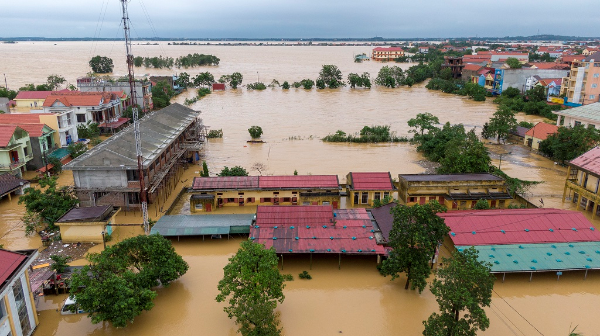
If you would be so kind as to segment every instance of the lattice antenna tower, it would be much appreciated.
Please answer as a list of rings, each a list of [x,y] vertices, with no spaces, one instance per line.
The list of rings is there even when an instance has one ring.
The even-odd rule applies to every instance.
[[[130,0],[120,0],[122,5],[123,23],[127,57],[128,75],[128,79],[130,87],[130,93],[131,104],[133,111],[133,117],[135,141],[140,191],[140,195],[141,209],[143,217],[143,225],[145,233],[149,235],[148,207],[147,204],[147,192],[145,189],[145,185],[143,169],[143,163],[139,117],[138,110],[136,104],[137,97],[135,89],[134,68],[134,58],[131,51],[130,27],[127,6],[127,2]]]

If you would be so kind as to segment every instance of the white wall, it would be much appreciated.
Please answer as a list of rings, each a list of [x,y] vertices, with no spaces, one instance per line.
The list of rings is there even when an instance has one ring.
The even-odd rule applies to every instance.
[[[75,171],[74,169],[73,173],[75,185],[78,188],[97,188],[101,189],[104,187],[127,187],[127,178],[126,171],[106,170],[81,170]]]

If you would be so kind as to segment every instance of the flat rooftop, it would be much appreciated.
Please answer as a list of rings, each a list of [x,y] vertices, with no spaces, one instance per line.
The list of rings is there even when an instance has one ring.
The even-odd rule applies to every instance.
[[[443,181],[447,182],[454,181],[502,181],[503,179],[497,176],[487,173],[476,173],[474,174],[398,174],[399,178],[411,182]]]
[[[199,236],[219,234],[249,233],[250,227],[254,218],[254,214],[231,214],[227,215],[167,215],[160,218],[151,230],[151,234],[158,233],[165,237],[174,236]]]

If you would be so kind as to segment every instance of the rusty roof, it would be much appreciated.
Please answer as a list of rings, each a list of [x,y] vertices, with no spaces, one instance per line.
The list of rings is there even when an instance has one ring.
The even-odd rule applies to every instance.
[[[105,220],[106,215],[111,211],[113,207],[109,205],[104,206],[86,207],[77,207],[73,208],[66,213],[55,222],[62,223],[84,221],[101,221]]]
[[[538,139],[543,140],[547,139],[548,136],[554,134],[558,132],[558,126],[542,122],[538,122],[533,128],[529,129],[526,133],[527,136],[531,136]]]
[[[576,158],[570,161],[569,164],[578,168],[583,169],[600,177],[600,147],[595,147],[590,150]]]
[[[221,177],[194,177],[192,188],[195,190],[202,190],[225,189],[253,189],[258,188],[258,177],[254,176],[225,176]]]
[[[391,190],[395,189],[391,175],[389,172],[350,172],[351,179],[349,187],[353,190]]]
[[[330,206],[258,206],[256,220],[256,224],[250,228],[250,240],[263,244],[268,248],[275,247],[277,253],[326,253],[365,254],[385,254],[385,247],[377,245],[374,236],[374,231],[367,213],[365,209],[347,209],[339,214]]]
[[[600,241],[600,234],[583,214],[577,211],[546,208],[536,208],[532,209],[469,210],[463,211],[453,211],[445,213],[439,213],[438,216],[444,218],[446,223],[451,228],[450,236],[455,245],[492,245],[515,244],[554,243]]]
[[[259,188],[271,189],[272,188],[300,188],[304,189],[319,188],[323,189],[324,188],[339,189],[340,187],[337,175],[292,175],[288,176],[258,176],[258,184]]]
[[[27,257],[24,255],[18,253],[0,249],[0,289],[4,284],[10,277],[20,266]]]

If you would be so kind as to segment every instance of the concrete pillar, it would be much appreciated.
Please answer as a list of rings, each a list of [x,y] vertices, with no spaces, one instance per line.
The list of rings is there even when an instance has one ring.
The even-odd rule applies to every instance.
[[[592,209],[592,220],[596,219],[595,218],[596,213],[598,206],[597,202],[598,201],[594,202],[594,205]]]
[[[561,116],[559,115],[558,114],[556,126],[560,126]]]

